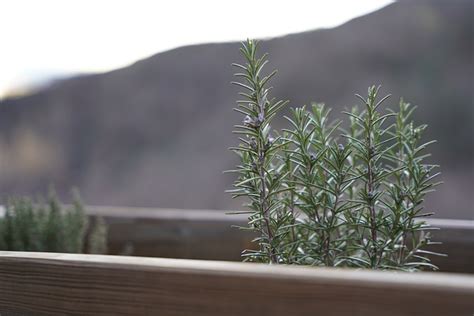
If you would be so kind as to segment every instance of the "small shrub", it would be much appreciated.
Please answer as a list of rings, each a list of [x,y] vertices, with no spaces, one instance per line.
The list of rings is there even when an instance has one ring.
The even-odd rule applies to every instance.
[[[102,254],[107,253],[107,227],[102,217],[96,217],[95,224],[90,234],[89,239],[89,243],[88,252],[92,254]]]
[[[257,232],[258,250],[244,250],[244,260],[271,263],[405,270],[436,269],[427,256],[433,254],[424,248],[431,243],[430,226],[421,219],[432,214],[423,211],[423,198],[438,184],[433,181],[440,174],[435,171],[438,166],[426,163],[425,159],[430,155],[423,151],[432,142],[420,143],[421,135],[427,125],[416,126],[410,117],[415,108],[401,100],[397,111],[381,112],[380,107],[389,96],[378,98],[379,88],[369,87],[367,97],[357,96],[363,105],[345,112],[349,122],[331,121],[330,110],[321,104],[291,109],[290,117],[285,117],[289,127],[278,132],[271,129],[270,122],[288,102],[270,98],[268,84],[276,70],[264,77],[262,68],[267,64],[266,54],[258,58],[256,41],[248,40],[240,49],[246,61],[245,65],[233,64],[242,71],[235,75],[243,81],[234,83],[244,90],[235,110],[243,115],[243,123],[235,126],[235,133],[239,135],[240,145],[230,148],[240,157],[240,163],[233,172],[239,174],[232,193],[234,197],[246,197],[248,202],[249,226],[245,228]]]
[[[14,197],[7,200],[4,217],[0,217],[0,250],[17,251],[35,251],[50,252],[83,253],[88,238],[88,252],[97,253],[106,253],[107,230],[104,221],[99,218],[95,224],[90,228],[78,191],[73,190],[73,205],[63,210],[62,204],[57,197],[55,191],[51,189],[46,203],[40,202],[36,203],[28,197]],[[88,237],[87,233],[88,229],[92,230]]]

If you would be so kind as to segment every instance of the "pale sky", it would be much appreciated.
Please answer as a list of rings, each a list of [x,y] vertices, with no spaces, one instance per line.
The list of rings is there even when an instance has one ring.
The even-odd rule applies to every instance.
[[[306,1],[250,0],[229,1],[209,0],[192,1],[176,0],[170,1],[120,0],[0,0],[0,97],[28,86],[59,76],[74,73],[100,72],[126,66],[138,60],[162,51],[190,44],[242,40],[246,38],[267,38],[314,29],[334,27],[356,17],[379,9],[392,2],[388,0],[330,1],[310,0]]]

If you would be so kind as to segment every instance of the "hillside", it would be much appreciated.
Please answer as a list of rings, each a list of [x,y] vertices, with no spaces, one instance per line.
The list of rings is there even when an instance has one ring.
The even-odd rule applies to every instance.
[[[238,51],[238,42],[184,47],[158,54],[125,68],[106,73],[77,77],[61,81],[29,96],[3,100],[0,105],[0,190],[4,195],[43,192],[49,183],[54,183],[63,197],[72,185],[79,186],[86,202],[92,204],[222,209],[239,207],[240,202],[231,201],[223,191],[231,185],[233,178],[221,172],[234,166],[235,158],[225,149],[236,142],[231,127],[240,117],[231,110],[237,97],[237,89],[229,84],[234,70],[229,64],[241,60]],[[440,217],[472,217],[472,182],[474,174],[473,151],[473,7],[471,1],[401,1],[335,28],[291,35],[262,42],[261,49],[270,53],[271,67],[278,68],[279,73],[273,84],[276,97],[289,99],[293,107],[321,100],[333,108],[336,114],[357,102],[354,93],[365,93],[368,85],[382,83],[384,92],[393,94],[390,103],[394,108],[400,96],[418,106],[417,119],[429,124],[428,137],[440,141],[432,149],[436,161],[441,163],[445,185],[428,201]]]

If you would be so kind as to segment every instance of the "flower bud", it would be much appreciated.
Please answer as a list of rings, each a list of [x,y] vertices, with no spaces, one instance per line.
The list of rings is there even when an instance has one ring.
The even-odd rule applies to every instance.
[[[257,143],[255,137],[252,137],[250,143],[250,147],[254,150],[258,149],[257,148]]]
[[[369,153],[370,157],[374,157],[376,152],[375,149],[375,147],[374,146],[370,146],[369,149]]]
[[[245,126],[253,126],[255,122],[248,114],[244,119],[243,122]]]
[[[251,167],[252,167],[252,171],[257,172],[257,167],[258,167],[256,163],[254,162],[252,162]]]
[[[372,191],[371,191],[367,193],[367,197],[369,201],[372,201],[374,199],[375,195],[376,194]]]

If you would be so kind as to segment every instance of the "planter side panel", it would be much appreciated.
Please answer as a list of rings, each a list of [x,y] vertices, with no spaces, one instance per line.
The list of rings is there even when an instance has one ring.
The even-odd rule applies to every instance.
[[[239,230],[234,226],[246,226],[246,215],[227,215],[225,211],[157,209],[145,208],[93,207],[88,207],[89,216],[103,216],[109,226],[109,254],[195,259],[241,261],[240,253],[244,249],[251,249],[256,246],[250,242],[255,236],[247,231]],[[444,272],[474,273],[474,221],[441,219],[428,219],[429,224],[440,229],[433,232],[433,241],[441,241],[442,245],[433,246],[430,250],[447,254],[447,257],[432,257],[433,262]]]
[[[426,273],[414,274],[292,267],[279,267],[263,265],[211,261],[105,256],[52,254],[32,253],[28,254],[0,252],[0,314],[4,315],[141,315],[148,314],[171,315],[286,315],[431,315],[470,315],[474,309],[474,278],[468,276]]]

